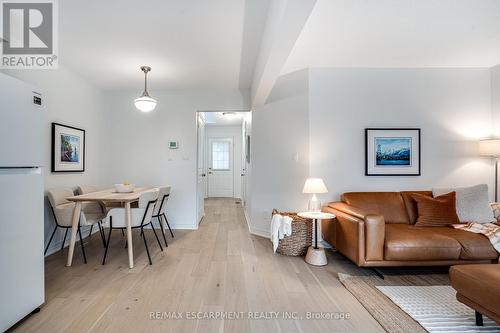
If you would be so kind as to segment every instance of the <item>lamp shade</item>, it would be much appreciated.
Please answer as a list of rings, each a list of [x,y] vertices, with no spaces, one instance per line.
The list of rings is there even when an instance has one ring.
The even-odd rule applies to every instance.
[[[491,156],[500,157],[500,139],[489,139],[485,140],[481,140],[479,143],[479,151],[481,156]]]
[[[154,110],[156,106],[157,102],[156,100],[148,96],[142,96],[134,100],[134,103],[137,109],[143,112],[149,112]]]
[[[320,178],[307,178],[303,188],[303,193],[310,194],[317,194],[328,193],[328,191],[322,179]]]

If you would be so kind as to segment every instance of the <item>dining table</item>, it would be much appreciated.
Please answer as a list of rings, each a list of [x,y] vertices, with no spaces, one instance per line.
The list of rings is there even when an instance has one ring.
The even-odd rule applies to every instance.
[[[72,216],[72,224],[70,242],[66,266],[71,266],[73,257],[79,220],[80,219],[82,203],[86,202],[111,203],[121,203],[125,210],[125,218],[129,267],[130,268],[134,268],[133,246],[132,239],[131,216],[131,204],[138,201],[141,194],[156,189],[153,187],[139,187],[128,193],[119,193],[114,190],[116,189],[108,189],[90,193],[68,197],[67,200],[75,203],[75,204]]]

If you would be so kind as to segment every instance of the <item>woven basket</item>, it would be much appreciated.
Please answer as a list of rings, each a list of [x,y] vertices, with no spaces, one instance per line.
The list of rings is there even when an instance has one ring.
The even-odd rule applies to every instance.
[[[283,216],[288,216],[293,219],[292,224],[292,234],[289,236],[285,236],[283,239],[279,240],[279,244],[277,250],[277,252],[283,255],[292,256],[304,256],[307,252],[308,247],[311,245],[312,239],[312,220],[299,217],[296,213],[290,212],[278,212],[275,208],[271,214],[279,214]]]

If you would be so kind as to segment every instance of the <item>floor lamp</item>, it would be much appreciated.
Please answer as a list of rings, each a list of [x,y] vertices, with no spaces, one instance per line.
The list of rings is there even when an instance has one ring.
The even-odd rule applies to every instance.
[[[488,156],[494,158],[495,166],[495,175],[494,186],[495,202],[498,202],[498,163],[500,156],[500,139],[488,139],[486,140],[481,140],[479,143],[479,150],[481,156]]]

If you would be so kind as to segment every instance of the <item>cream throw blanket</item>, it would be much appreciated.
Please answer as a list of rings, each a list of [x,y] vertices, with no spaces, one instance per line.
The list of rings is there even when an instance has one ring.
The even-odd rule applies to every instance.
[[[453,224],[452,226],[457,229],[484,235],[488,238],[493,247],[500,253],[500,225],[492,223],[482,223],[484,224],[473,222],[461,224]]]
[[[270,230],[271,228],[271,240],[273,244],[273,250],[275,254],[279,244],[279,240],[283,239],[286,236],[290,236],[292,233],[292,223],[293,219],[288,216],[283,216],[279,214],[274,214],[272,218],[271,225]]]

